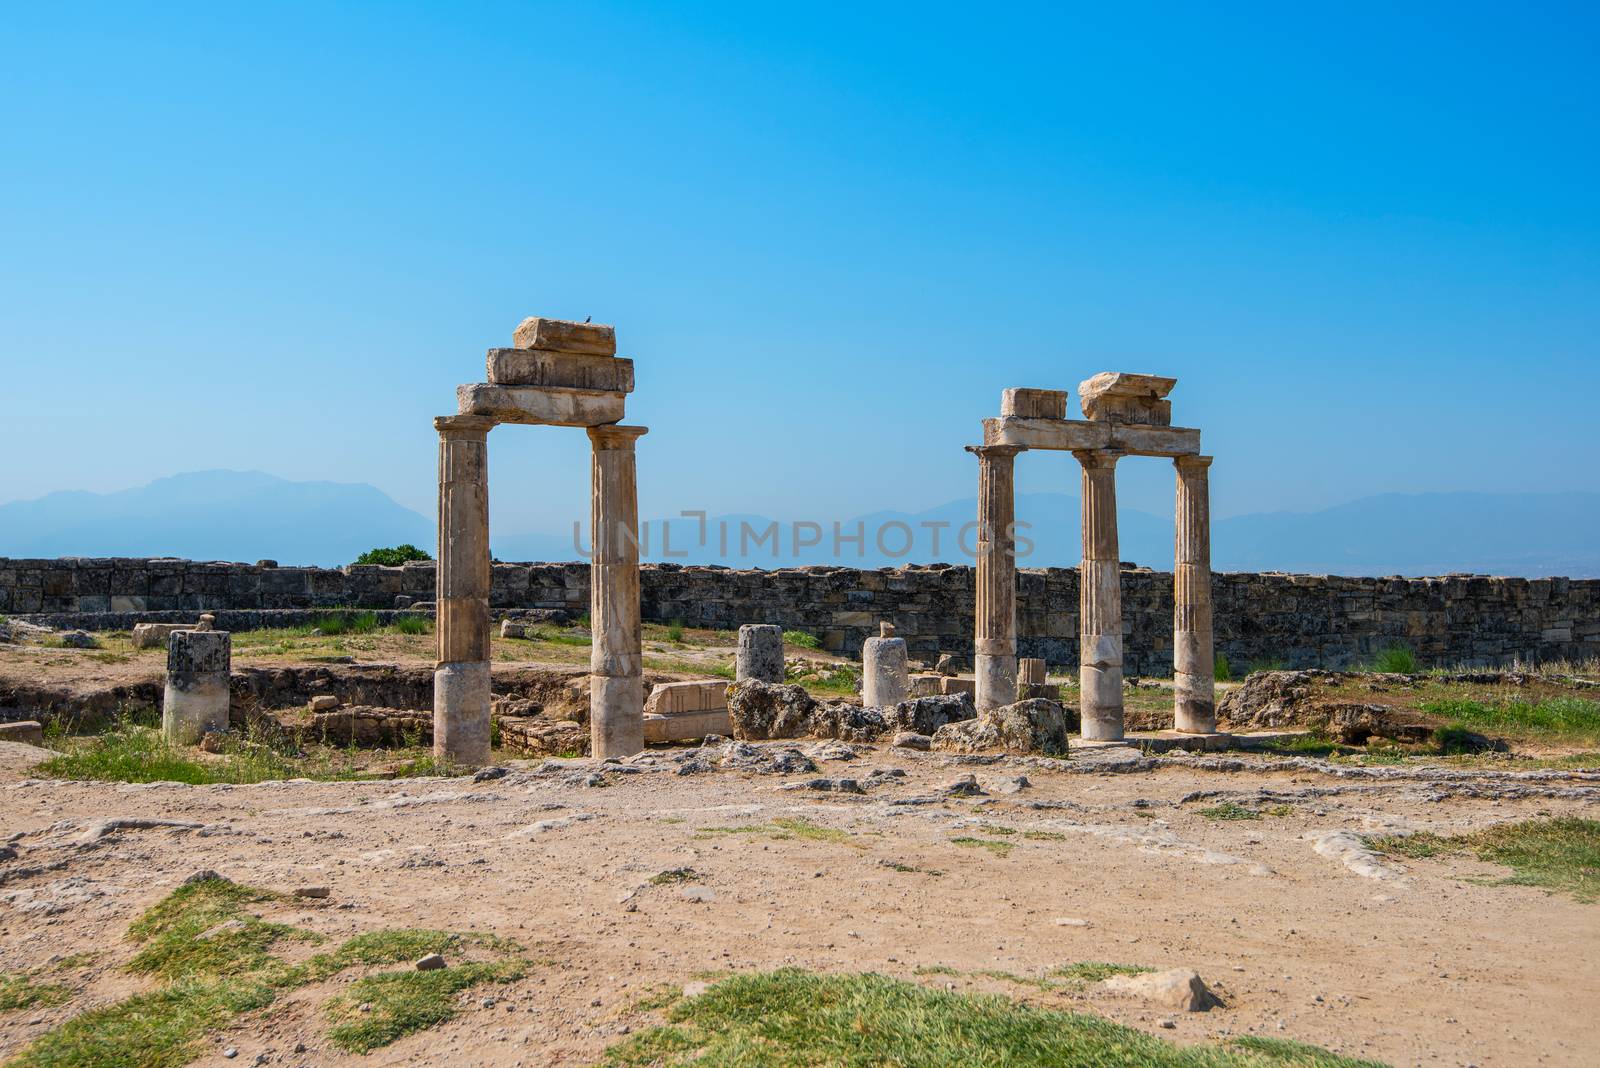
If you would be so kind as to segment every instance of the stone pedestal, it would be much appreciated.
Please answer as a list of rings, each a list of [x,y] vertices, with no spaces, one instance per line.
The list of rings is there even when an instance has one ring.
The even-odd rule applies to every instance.
[[[1080,712],[1082,737],[1086,740],[1118,740],[1124,736],[1123,694],[1122,689],[1123,642],[1120,597],[1120,568],[1116,510],[1115,465],[1120,455],[1110,450],[1075,451],[1083,470],[1082,491],[1082,534],[1083,556],[1080,574]]]
[[[490,636],[489,601],[491,574],[488,519],[487,432],[494,425],[491,419],[470,416],[436,418],[434,424],[440,435],[437,582],[437,660],[434,689],[434,753],[440,759],[470,768],[488,764],[490,757]]]
[[[588,428],[592,445],[591,672],[591,755],[597,758],[632,756],[644,750],[644,699],[640,597],[636,455],[636,440],[648,431],[643,427],[608,425]]]
[[[752,680],[780,684],[785,681],[782,628],[776,625],[764,624],[747,624],[740,627],[736,655],[736,681]]]
[[[867,707],[885,708],[894,706],[910,698],[910,685],[907,644],[904,639],[893,636],[893,628],[885,623],[879,637],[865,639],[863,650],[863,704]]]
[[[1016,571],[1014,529],[1014,460],[1021,447],[1008,445],[969,446],[967,450],[980,458],[974,656],[977,707],[980,712],[1016,702]]]
[[[163,703],[163,734],[170,743],[181,745],[195,745],[206,733],[227,731],[229,725],[231,650],[231,634],[225,631],[178,630],[169,635],[167,672]]]
[[[1210,560],[1209,469],[1213,459],[1207,456],[1177,457],[1174,462],[1177,471],[1174,591],[1174,636],[1175,730],[1190,733],[1212,733],[1216,731],[1213,619]]]

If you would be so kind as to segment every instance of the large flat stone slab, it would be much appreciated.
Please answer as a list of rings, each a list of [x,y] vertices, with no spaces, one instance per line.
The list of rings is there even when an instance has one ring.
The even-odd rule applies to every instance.
[[[544,349],[612,357],[616,351],[615,329],[612,325],[561,320],[541,317],[528,317],[515,329],[512,344],[519,349]]]
[[[731,737],[732,731],[731,719],[726,708],[710,710],[675,713],[667,715],[646,713],[644,717],[644,736],[647,743],[662,743],[698,739],[713,734]]]
[[[569,426],[597,426],[620,422],[625,416],[625,393],[556,387],[509,386],[473,383],[457,386],[458,409],[460,414],[489,418],[498,423]]]
[[[1159,426],[1168,426],[1171,420],[1171,404],[1165,398],[1176,383],[1176,379],[1162,376],[1117,372],[1102,372],[1079,384],[1079,393],[1084,415],[1089,420]]]
[[[568,353],[555,350],[537,349],[495,348],[487,352],[487,380],[489,384],[519,386],[556,387],[629,393],[634,390],[634,367],[631,359]]]
[[[726,680],[716,680],[702,681],[690,681],[656,684],[647,698],[644,709],[647,714],[671,715],[680,713],[725,710],[727,706],[726,690],[729,684]]]
[[[1168,457],[1196,455],[1201,451],[1199,429],[1103,422],[1012,417],[984,419],[984,445],[1016,445],[1031,449],[1067,451],[1086,450],[1114,450],[1133,455]]]

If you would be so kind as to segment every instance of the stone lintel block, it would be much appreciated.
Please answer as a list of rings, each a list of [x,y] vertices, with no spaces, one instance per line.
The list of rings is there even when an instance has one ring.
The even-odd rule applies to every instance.
[[[487,383],[499,385],[571,388],[628,393],[635,389],[632,359],[569,353],[545,349],[492,348],[487,353]]]
[[[1155,399],[1165,398],[1177,382],[1176,378],[1138,373],[1114,372],[1102,372],[1080,383],[1078,391],[1081,398],[1106,395],[1136,397]]]
[[[727,709],[726,692],[728,684],[725,680],[696,681],[657,684],[651,691],[644,706],[646,714],[667,716],[682,713],[695,713]]]
[[[711,734],[732,736],[732,722],[726,707],[718,709],[690,711],[670,714],[644,713],[644,739],[646,743],[663,743],[699,739]]]
[[[611,325],[536,317],[528,317],[515,329],[512,344],[519,349],[545,349],[602,356],[613,356],[616,351],[615,329]]]
[[[1171,424],[1171,403],[1164,399],[1176,383],[1176,379],[1152,375],[1106,372],[1094,376],[1080,384],[1079,393],[1085,417],[1090,420],[1164,426]]]
[[[1067,391],[1030,388],[1011,388],[1003,390],[1000,413],[1002,417],[1013,417],[1055,419],[1066,419]]]
[[[1200,429],[1163,426],[1124,424],[1111,424],[1111,449],[1129,454],[1173,458],[1197,455],[1200,451]]]
[[[457,387],[458,408],[461,414],[488,418],[500,423],[589,427],[619,422],[625,417],[625,393],[558,387],[531,387],[473,383]]]

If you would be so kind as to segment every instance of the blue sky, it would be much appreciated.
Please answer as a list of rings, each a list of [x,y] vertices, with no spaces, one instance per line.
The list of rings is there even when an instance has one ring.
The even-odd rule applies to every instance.
[[[434,494],[434,417],[528,313],[611,321],[638,371],[629,420],[653,428],[640,445],[641,511],[652,516],[690,508],[824,519],[888,507],[916,510],[973,493],[976,462],[962,451],[1007,385],[1067,388],[1103,369],[1176,374],[1175,421],[1204,429],[1217,513],[1318,508],[1375,492],[1467,489],[1600,490],[1600,180],[1600,17],[1580,6],[1350,5],[882,6],[588,4],[30,5],[9,8],[0,50],[0,343],[7,428],[0,501],[67,488],[113,490],[179,471],[225,467],[374,484],[427,514]],[[499,531],[559,530],[587,508],[587,442],[581,431],[506,427],[492,436],[493,523]],[[1122,465],[1124,506],[1169,511],[1171,467],[1149,459]],[[1023,491],[1077,490],[1070,456],[1024,457]]]

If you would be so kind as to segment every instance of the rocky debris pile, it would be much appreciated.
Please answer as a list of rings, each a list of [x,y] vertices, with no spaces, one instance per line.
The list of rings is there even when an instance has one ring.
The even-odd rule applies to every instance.
[[[671,758],[676,764],[676,774],[686,775],[722,769],[748,771],[760,774],[802,774],[817,771],[817,765],[805,752],[795,747],[760,747],[745,741],[708,738],[701,747],[673,752]]]
[[[757,740],[808,737],[837,739],[848,742],[873,742],[900,733],[931,735],[950,723],[972,719],[977,713],[969,694],[956,694],[919,697],[883,709],[840,701],[819,702],[800,686],[772,684],[747,679],[728,688],[728,711],[736,739]]]
[[[1315,729],[1344,744],[1362,744],[1374,736],[1406,742],[1427,741],[1435,725],[1413,710],[1384,704],[1354,701],[1336,691],[1356,680],[1374,688],[1412,684],[1411,676],[1376,676],[1313,669],[1296,671],[1256,672],[1222,698],[1218,706],[1219,722],[1224,730],[1242,731],[1294,727]]]
[[[497,720],[501,747],[524,757],[563,757],[586,756],[590,755],[590,732],[587,725],[569,720],[561,720],[538,717],[504,717]]]
[[[1040,753],[1051,756],[1064,756],[1068,753],[1067,716],[1059,702],[1041,698],[1033,698],[979,713],[975,718],[948,723],[933,732],[931,747],[935,750],[958,753],[971,753],[997,749],[1017,754]]]

